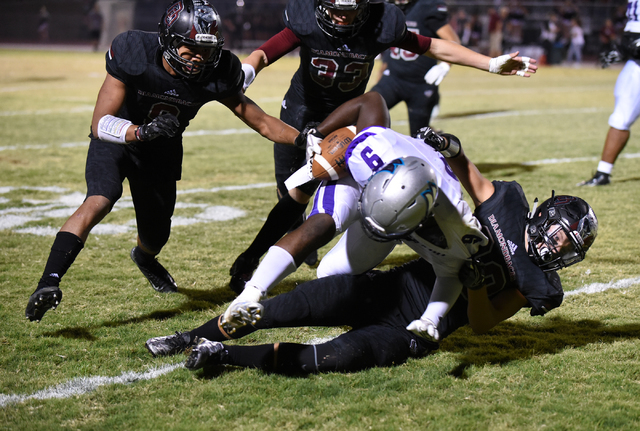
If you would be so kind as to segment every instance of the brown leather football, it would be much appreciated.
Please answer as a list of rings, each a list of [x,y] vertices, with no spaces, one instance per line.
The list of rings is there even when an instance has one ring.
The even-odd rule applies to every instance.
[[[345,154],[348,147],[355,136],[355,126],[349,126],[337,130],[329,134],[321,141],[320,145],[322,152],[314,155],[312,163],[312,174],[314,178],[324,180],[337,180],[344,177],[348,174],[345,158]]]

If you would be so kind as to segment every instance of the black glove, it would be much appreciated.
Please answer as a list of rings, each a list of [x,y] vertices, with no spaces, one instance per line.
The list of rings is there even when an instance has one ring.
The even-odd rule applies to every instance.
[[[599,58],[602,69],[606,68],[612,64],[621,62],[625,59],[623,55],[618,47],[614,45],[610,50],[601,52]]]
[[[315,129],[321,123],[317,122],[309,122],[305,127],[302,132],[299,133],[294,142],[295,146],[301,149],[306,149],[307,147],[308,135],[310,134],[322,140],[325,137]]]
[[[429,127],[424,127],[417,131],[414,137],[421,140],[433,148],[447,158],[452,158],[460,154],[461,146],[459,139],[453,135],[449,134],[439,134]]]
[[[469,261],[465,261],[460,270],[458,276],[461,283],[469,290],[480,290],[484,285],[485,279],[484,268],[484,264],[475,258]]]
[[[164,113],[153,119],[150,123],[139,126],[136,130],[136,138],[140,141],[148,141],[153,140],[159,137],[163,137],[170,138],[175,136],[180,126],[180,123],[175,115],[168,113]]]

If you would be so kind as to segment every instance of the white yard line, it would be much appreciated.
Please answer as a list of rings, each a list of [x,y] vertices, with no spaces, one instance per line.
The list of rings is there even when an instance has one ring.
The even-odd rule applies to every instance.
[[[175,364],[170,364],[159,367],[154,367],[144,372],[125,372],[116,377],[93,376],[76,378],[36,392],[30,395],[0,394],[0,408],[32,399],[42,400],[55,398],[60,399],[92,392],[101,386],[116,384],[128,384],[143,380],[153,379],[183,367],[183,362]],[[572,291],[566,292],[566,297],[578,294],[586,294],[599,293],[611,289],[618,289],[631,287],[640,283],[640,277],[635,277],[608,283],[594,283]],[[308,344],[314,344],[326,341],[329,339],[311,339]]]

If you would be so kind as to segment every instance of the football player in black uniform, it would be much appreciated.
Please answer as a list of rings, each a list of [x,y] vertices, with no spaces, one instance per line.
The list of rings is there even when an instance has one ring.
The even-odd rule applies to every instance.
[[[438,87],[451,68],[447,62],[438,62],[430,57],[413,53],[393,46],[382,54],[382,77],[371,90],[379,93],[384,97],[389,110],[404,100],[408,109],[410,135],[413,136],[420,128],[429,126],[434,109],[439,105],[440,97]],[[458,35],[449,24],[449,16],[446,4],[441,0],[387,0],[398,6],[405,14],[408,30],[424,36],[452,41],[456,43],[461,43]]]
[[[300,63],[282,103],[280,119],[302,131],[308,123],[320,122],[342,103],[364,93],[376,56],[392,46],[421,55],[427,54],[442,61],[464,65],[504,75],[530,76],[537,68],[535,61],[525,57],[517,57],[517,52],[492,59],[453,42],[421,36],[407,30],[404,14],[397,6],[379,0],[290,0],[284,11],[285,29],[267,41],[243,61],[246,89],[259,71],[296,48],[300,47]],[[319,185],[313,181],[288,191],[283,182],[305,163],[305,150],[274,144],[275,171],[280,199],[251,245],[237,258],[230,271],[231,279],[230,286],[236,293],[240,293],[266,251],[301,219],[310,197]],[[308,150],[320,151],[312,143],[305,146]]]
[[[92,228],[105,217],[122,194],[124,178],[128,178],[138,226],[138,246],[131,251],[131,257],[156,291],[175,292],[178,287],[167,271],[155,258],[168,240],[176,198],[176,183],[181,177],[183,131],[205,103],[215,100],[225,105],[248,125],[268,139],[283,144],[292,144],[299,132],[278,119],[268,115],[242,93],[243,75],[239,59],[229,51],[223,49],[224,40],[219,30],[220,18],[216,10],[205,0],[177,0],[168,7],[159,25],[159,33],[128,31],[116,37],[106,55],[107,76],[99,92],[91,125],[91,141],[86,164],[87,198],[67,221],[56,236],[43,274],[35,291],[29,299],[25,314],[30,321],[39,321],[46,311],[57,306],[63,296],[58,284],[83,247]]]
[[[439,347],[430,336],[410,324],[420,319],[432,293],[436,277],[432,267],[422,258],[385,272],[371,271],[361,275],[338,275],[321,278],[301,284],[295,289],[262,302],[262,318],[229,334],[222,328],[222,315],[191,331],[147,340],[146,347],[155,356],[173,355],[194,346],[186,364],[187,368],[197,369],[208,363],[253,367],[280,372],[354,371],[370,367],[404,363],[408,358],[422,356]],[[425,142],[443,154],[476,205],[475,214],[490,240],[460,271],[459,277],[466,289],[439,323],[440,340],[467,323],[477,333],[484,333],[522,308],[530,308],[531,316],[543,315],[561,304],[564,295],[557,270],[581,262],[597,236],[598,221],[591,207],[582,199],[572,196],[553,196],[539,205],[536,200],[531,210],[520,185],[516,182],[488,181],[466,156],[458,140],[441,138],[424,129]],[[240,338],[260,329],[298,326],[351,326],[351,330],[330,341],[315,345],[281,343],[253,346],[222,345],[222,341]]]

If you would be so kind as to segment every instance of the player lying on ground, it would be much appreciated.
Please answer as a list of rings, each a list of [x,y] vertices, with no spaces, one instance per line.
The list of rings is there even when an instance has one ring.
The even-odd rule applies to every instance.
[[[185,365],[190,369],[199,369],[207,363],[259,368],[284,373],[295,372],[354,371],[371,367],[401,364],[410,357],[419,357],[437,348],[437,344],[420,331],[410,331],[407,326],[419,319],[432,294],[436,278],[433,268],[423,259],[419,259],[386,272],[370,271],[360,275],[334,275],[303,283],[294,290],[261,302],[263,318],[230,334],[223,329],[222,315],[193,330],[147,340],[146,347],[155,356],[174,355],[194,345]],[[543,315],[561,304],[564,295],[557,270],[582,261],[597,236],[598,221],[592,209],[583,199],[572,196],[553,196],[538,206],[536,198],[531,213],[524,193],[517,182],[488,181],[457,145],[446,142],[437,148],[447,154],[449,163],[476,205],[475,213],[491,240],[461,270],[459,276],[466,289],[437,327],[441,339],[468,323],[475,333],[484,333],[522,308],[530,308],[530,315]],[[260,329],[303,326],[346,326],[353,329],[330,341],[315,345],[280,343],[252,346],[237,346],[221,343],[245,336]]]
[[[384,99],[377,93],[371,92],[344,103],[317,127],[322,133],[351,123],[356,124],[358,133],[348,147],[346,163],[351,174],[336,181],[324,181],[318,191],[310,215],[301,226],[284,237],[270,249],[243,291],[225,312],[224,325],[228,331],[251,322],[259,310],[253,307],[268,291],[298,267],[309,252],[326,244],[336,235],[346,231],[347,240],[338,244],[349,247],[342,252],[334,251],[328,260],[321,262],[318,272],[320,277],[332,274],[359,274],[373,268],[383,260],[400,241],[405,243],[432,264],[438,277],[431,303],[425,308],[422,322],[428,322],[428,332],[437,340],[437,325],[463,289],[457,275],[464,261],[469,259],[487,239],[468,205],[463,199],[460,185],[441,155],[421,139],[411,138],[389,129],[389,115]],[[378,229],[371,229],[372,224],[366,224],[368,232],[362,229],[358,208],[358,202],[364,185],[371,196],[368,202],[383,202],[391,208],[366,208],[371,211],[368,221],[380,215],[380,211],[390,210],[395,214],[392,219],[377,218]],[[373,231],[379,241],[368,240],[367,233]],[[243,316],[251,316],[248,322]]]
[[[224,40],[218,27],[220,16],[206,0],[178,0],[169,5],[161,20],[159,34],[139,31],[129,31],[116,36],[106,56],[107,75],[98,95],[91,126],[91,141],[86,164],[87,197],[85,201],[63,225],[54,242],[42,276],[26,307],[25,316],[32,321],[40,321],[46,311],[56,307],[62,299],[61,280],[84,246],[90,232],[109,212],[122,195],[124,178],[128,179],[136,215],[139,245],[131,250],[131,257],[155,290],[166,293],[177,291],[177,285],[169,273],[155,258],[168,241],[176,198],[176,182],[181,178],[182,158],[182,135],[191,120],[205,103],[215,100],[223,104],[248,125],[266,138],[284,144],[292,144],[299,132],[266,113],[242,92],[243,75],[239,59],[231,52],[223,49]]]

